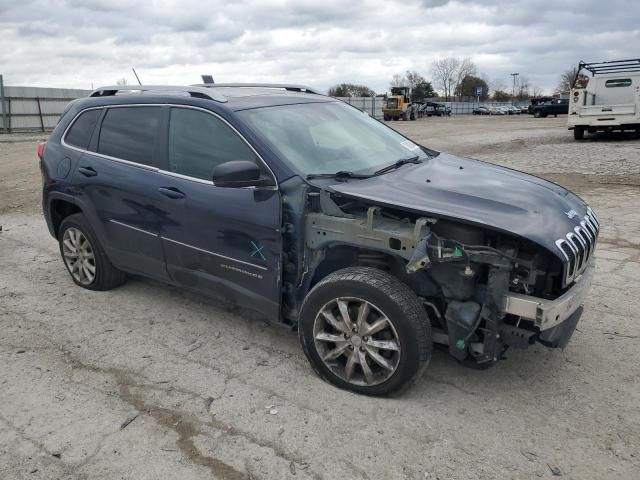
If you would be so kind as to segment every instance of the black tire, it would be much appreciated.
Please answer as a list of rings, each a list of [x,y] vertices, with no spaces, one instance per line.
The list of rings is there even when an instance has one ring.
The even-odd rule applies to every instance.
[[[580,140],[584,139],[584,127],[582,126],[575,126],[573,131],[574,139],[576,140]]]
[[[389,121],[391,118],[391,116],[386,114],[384,116],[384,121]]]
[[[535,110],[533,114],[535,118],[540,118],[542,117],[542,113],[538,110]]]
[[[394,121],[398,121],[399,120],[399,116],[394,116],[392,117]]]
[[[413,291],[406,285],[388,273],[368,267],[351,267],[334,272],[323,279],[310,291],[305,299],[300,312],[298,328],[300,342],[304,352],[317,374],[326,381],[340,388],[367,395],[384,396],[401,393],[418,379],[428,364],[432,354],[433,346],[431,328],[425,309]],[[314,338],[314,328],[322,310],[339,298],[341,299],[362,300],[370,304],[388,318],[400,347],[395,369],[383,382],[370,385],[348,381],[332,371],[322,359]],[[383,376],[388,373],[371,361],[369,365],[379,369]],[[334,362],[348,363],[345,358]],[[357,340],[368,341],[366,336]],[[364,380],[364,369],[358,367],[362,373]],[[351,355],[347,350],[343,355]],[[348,315],[354,316],[351,310]],[[348,348],[354,350],[353,345]]]
[[[126,274],[114,267],[106,255],[94,232],[83,214],[78,213],[69,216],[64,219],[60,226],[58,235],[60,251],[66,268],[69,272],[74,283],[82,287],[90,290],[103,291],[112,289],[123,284],[126,280]],[[93,255],[93,259],[95,267],[95,276],[91,283],[87,284],[82,283],[76,279],[71,270],[64,253],[63,246],[66,231],[71,228],[79,230],[89,242]]]

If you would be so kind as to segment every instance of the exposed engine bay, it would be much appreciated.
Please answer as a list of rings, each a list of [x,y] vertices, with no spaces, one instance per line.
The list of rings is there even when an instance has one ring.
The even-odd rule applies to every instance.
[[[304,269],[299,278],[297,287],[304,291],[329,272],[348,265],[370,266],[388,271],[410,286],[423,303],[431,322],[435,342],[446,345],[450,354],[463,363],[476,368],[485,368],[498,361],[508,347],[526,348],[537,341],[549,346],[565,346],[567,341],[556,333],[545,338],[540,321],[510,313],[510,309],[516,312],[528,305],[519,304],[533,298],[540,305],[539,299],[555,300],[567,291],[562,285],[563,263],[545,249],[526,239],[449,219],[421,215],[397,209],[372,205],[365,202],[333,195],[325,190],[307,192],[307,212],[304,219],[305,238]],[[513,294],[515,299],[510,303],[507,294]]]

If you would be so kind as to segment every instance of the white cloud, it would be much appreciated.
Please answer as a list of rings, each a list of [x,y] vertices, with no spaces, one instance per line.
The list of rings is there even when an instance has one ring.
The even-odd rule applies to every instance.
[[[324,89],[339,82],[363,83],[380,92],[385,91],[392,74],[415,68],[428,78],[431,61],[444,56],[471,57],[488,78],[499,78],[509,85],[511,72],[517,71],[542,88],[554,88],[559,72],[581,60],[601,60],[637,57],[640,43],[640,3],[635,0],[570,0],[426,0],[410,2],[325,0],[206,2],[199,0],[139,2],[131,0],[0,0],[0,70],[7,84],[88,88],[113,83],[122,76],[135,83],[130,67],[134,66],[145,83],[199,83],[201,73],[211,73],[217,81],[268,81],[305,83]]]

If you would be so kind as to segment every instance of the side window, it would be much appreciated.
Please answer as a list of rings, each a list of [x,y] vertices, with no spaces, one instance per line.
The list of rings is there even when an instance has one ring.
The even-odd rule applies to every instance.
[[[632,80],[630,79],[610,79],[612,80],[608,80],[604,83],[606,88],[617,87],[627,87],[632,85]]]
[[[170,171],[200,179],[211,180],[214,168],[218,165],[233,160],[246,160],[258,163],[256,156],[249,146],[228,125],[218,118],[208,113],[196,110],[183,108],[171,108],[169,135],[169,152],[168,156]]]
[[[79,116],[72,125],[65,138],[65,142],[70,145],[83,149],[87,149],[94,129],[97,121],[103,109],[95,109],[86,111]]]
[[[161,117],[161,107],[120,107],[118,108],[109,108],[102,123],[98,145],[98,153],[146,165],[151,165],[154,147]]]

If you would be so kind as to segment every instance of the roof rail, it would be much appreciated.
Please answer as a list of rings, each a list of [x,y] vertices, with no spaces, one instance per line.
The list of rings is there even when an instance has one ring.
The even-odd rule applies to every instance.
[[[227,102],[227,98],[223,95],[200,86],[158,86],[134,85],[132,86],[110,86],[100,87],[92,92],[88,97],[93,97],[114,96],[121,92],[144,94],[175,94],[190,95],[191,97],[208,99],[220,102]]]
[[[307,93],[321,95],[325,95],[317,90],[307,86],[294,84],[250,83],[215,83],[213,84],[199,84],[193,86],[201,87],[208,89],[214,89],[219,87],[242,88],[255,88],[280,89],[288,91]]]

